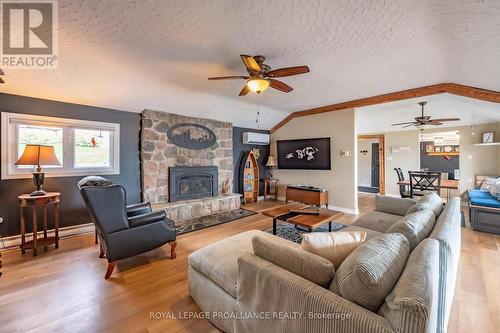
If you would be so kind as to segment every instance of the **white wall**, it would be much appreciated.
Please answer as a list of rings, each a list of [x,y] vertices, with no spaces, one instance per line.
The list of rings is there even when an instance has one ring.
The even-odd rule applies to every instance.
[[[279,184],[307,184],[327,189],[329,193],[329,206],[351,212],[357,212],[357,167],[356,162],[357,140],[355,128],[355,113],[353,108],[345,110],[295,118],[279,129],[271,135],[271,152],[276,156],[276,140],[327,137],[331,137],[331,152],[332,170],[276,170],[273,175],[279,179]],[[349,157],[340,157],[341,149],[351,152]]]
[[[386,194],[399,196],[399,187],[397,184],[398,180],[397,175],[394,169],[398,167],[401,168],[406,178],[408,178],[408,171],[420,170],[419,161],[419,131],[402,131],[400,132],[391,132],[385,133],[385,145],[386,165],[385,163]],[[410,147],[411,151],[407,151],[396,153],[392,153],[392,147]]]
[[[378,143],[378,139],[369,139],[367,140],[358,140],[357,157],[358,155],[358,186],[364,186],[371,187],[371,182],[372,152],[372,143]],[[368,151],[368,153],[364,154],[361,153],[362,149]]]

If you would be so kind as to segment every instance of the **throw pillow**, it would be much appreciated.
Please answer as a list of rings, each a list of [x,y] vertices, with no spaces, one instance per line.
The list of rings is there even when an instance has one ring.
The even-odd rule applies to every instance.
[[[496,200],[500,200],[500,179],[497,179],[496,183],[493,185],[492,186],[490,190],[490,193],[494,199],[495,198]]]
[[[435,193],[430,193],[423,196],[416,204],[407,210],[406,215],[413,213],[417,211],[426,210],[432,210],[436,218],[440,215],[443,209],[443,203],[441,197]]]
[[[254,254],[299,276],[314,283],[326,288],[330,283],[335,272],[333,264],[329,261],[321,257],[303,250],[258,236],[254,236],[252,239]]]
[[[403,270],[410,252],[410,247],[407,239],[402,234],[396,233],[379,235],[358,246],[344,261],[336,271],[334,278],[329,289],[340,296],[369,310],[374,312],[378,310],[387,295],[392,289],[399,278]]]
[[[496,178],[488,177],[486,177],[483,181],[480,189],[486,191],[490,191],[492,187],[493,186],[494,186],[496,182]]]
[[[340,231],[336,232],[303,234],[301,246],[303,250],[320,256],[328,260],[333,263],[335,268],[338,268],[347,256],[359,245],[366,240],[367,232],[359,231]]]
[[[420,242],[427,237],[428,237],[434,226],[435,218],[434,213],[430,210],[422,210],[407,215],[391,226],[385,233],[400,233],[404,235],[409,242],[411,250],[415,249]]]
[[[94,186],[99,187],[113,185],[113,184],[114,183],[107,179],[100,176],[87,176],[80,180],[77,184],[79,188],[81,188],[89,186]]]

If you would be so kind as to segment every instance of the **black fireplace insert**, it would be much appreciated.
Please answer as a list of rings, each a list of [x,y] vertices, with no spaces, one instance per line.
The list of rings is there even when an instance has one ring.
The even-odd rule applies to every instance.
[[[218,196],[218,166],[198,166],[194,167],[186,166],[169,167],[169,194],[170,202],[185,200],[197,199],[209,197]]]

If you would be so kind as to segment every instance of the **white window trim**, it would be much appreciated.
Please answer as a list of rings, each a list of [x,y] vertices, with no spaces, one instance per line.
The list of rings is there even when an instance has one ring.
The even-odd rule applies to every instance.
[[[15,168],[14,164],[17,160],[16,152],[17,142],[15,126],[11,126],[12,123],[19,122],[25,123],[30,122],[43,126],[45,123],[51,125],[60,125],[67,128],[85,129],[85,128],[111,131],[112,153],[112,165],[107,168],[74,168],[63,170],[44,168],[45,177],[63,177],[93,175],[108,175],[120,173],[120,125],[116,123],[99,122],[75,119],[31,115],[14,113],[2,112],[1,115],[1,179],[20,179],[32,177],[32,170],[28,169],[24,173]],[[68,140],[68,138],[63,134],[63,140]],[[70,141],[74,138],[69,138]]]

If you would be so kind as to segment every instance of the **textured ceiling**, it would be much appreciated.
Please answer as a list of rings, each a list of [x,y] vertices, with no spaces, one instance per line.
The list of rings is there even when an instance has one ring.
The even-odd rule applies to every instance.
[[[356,123],[357,133],[361,134],[393,131],[416,130],[413,126],[406,128],[402,126],[391,126],[392,123],[398,123],[412,121],[415,117],[420,116],[421,109],[417,102],[426,101],[428,102],[424,109],[424,114],[432,116],[434,118],[460,118],[460,121],[447,122],[439,126],[428,126],[433,129],[482,124],[487,123],[500,122],[500,104],[478,100],[474,100],[470,98],[448,94],[435,95],[369,106],[356,109]]]
[[[395,91],[443,82],[453,82],[500,91],[500,1],[431,0],[409,1],[368,1],[364,0],[328,1],[255,0],[251,1],[153,1],[109,0],[103,1],[59,0],[59,68],[55,70],[6,70],[6,84],[0,87],[3,92],[109,107],[139,112],[145,108],[230,121],[236,125],[254,127],[257,103],[261,103],[261,127],[270,128],[290,112]],[[243,74],[244,70],[239,57],[240,53],[265,55],[272,68],[308,64],[312,73],[282,79],[296,89],[289,94],[268,90],[260,96],[237,97],[244,81],[207,81],[210,76]]]

